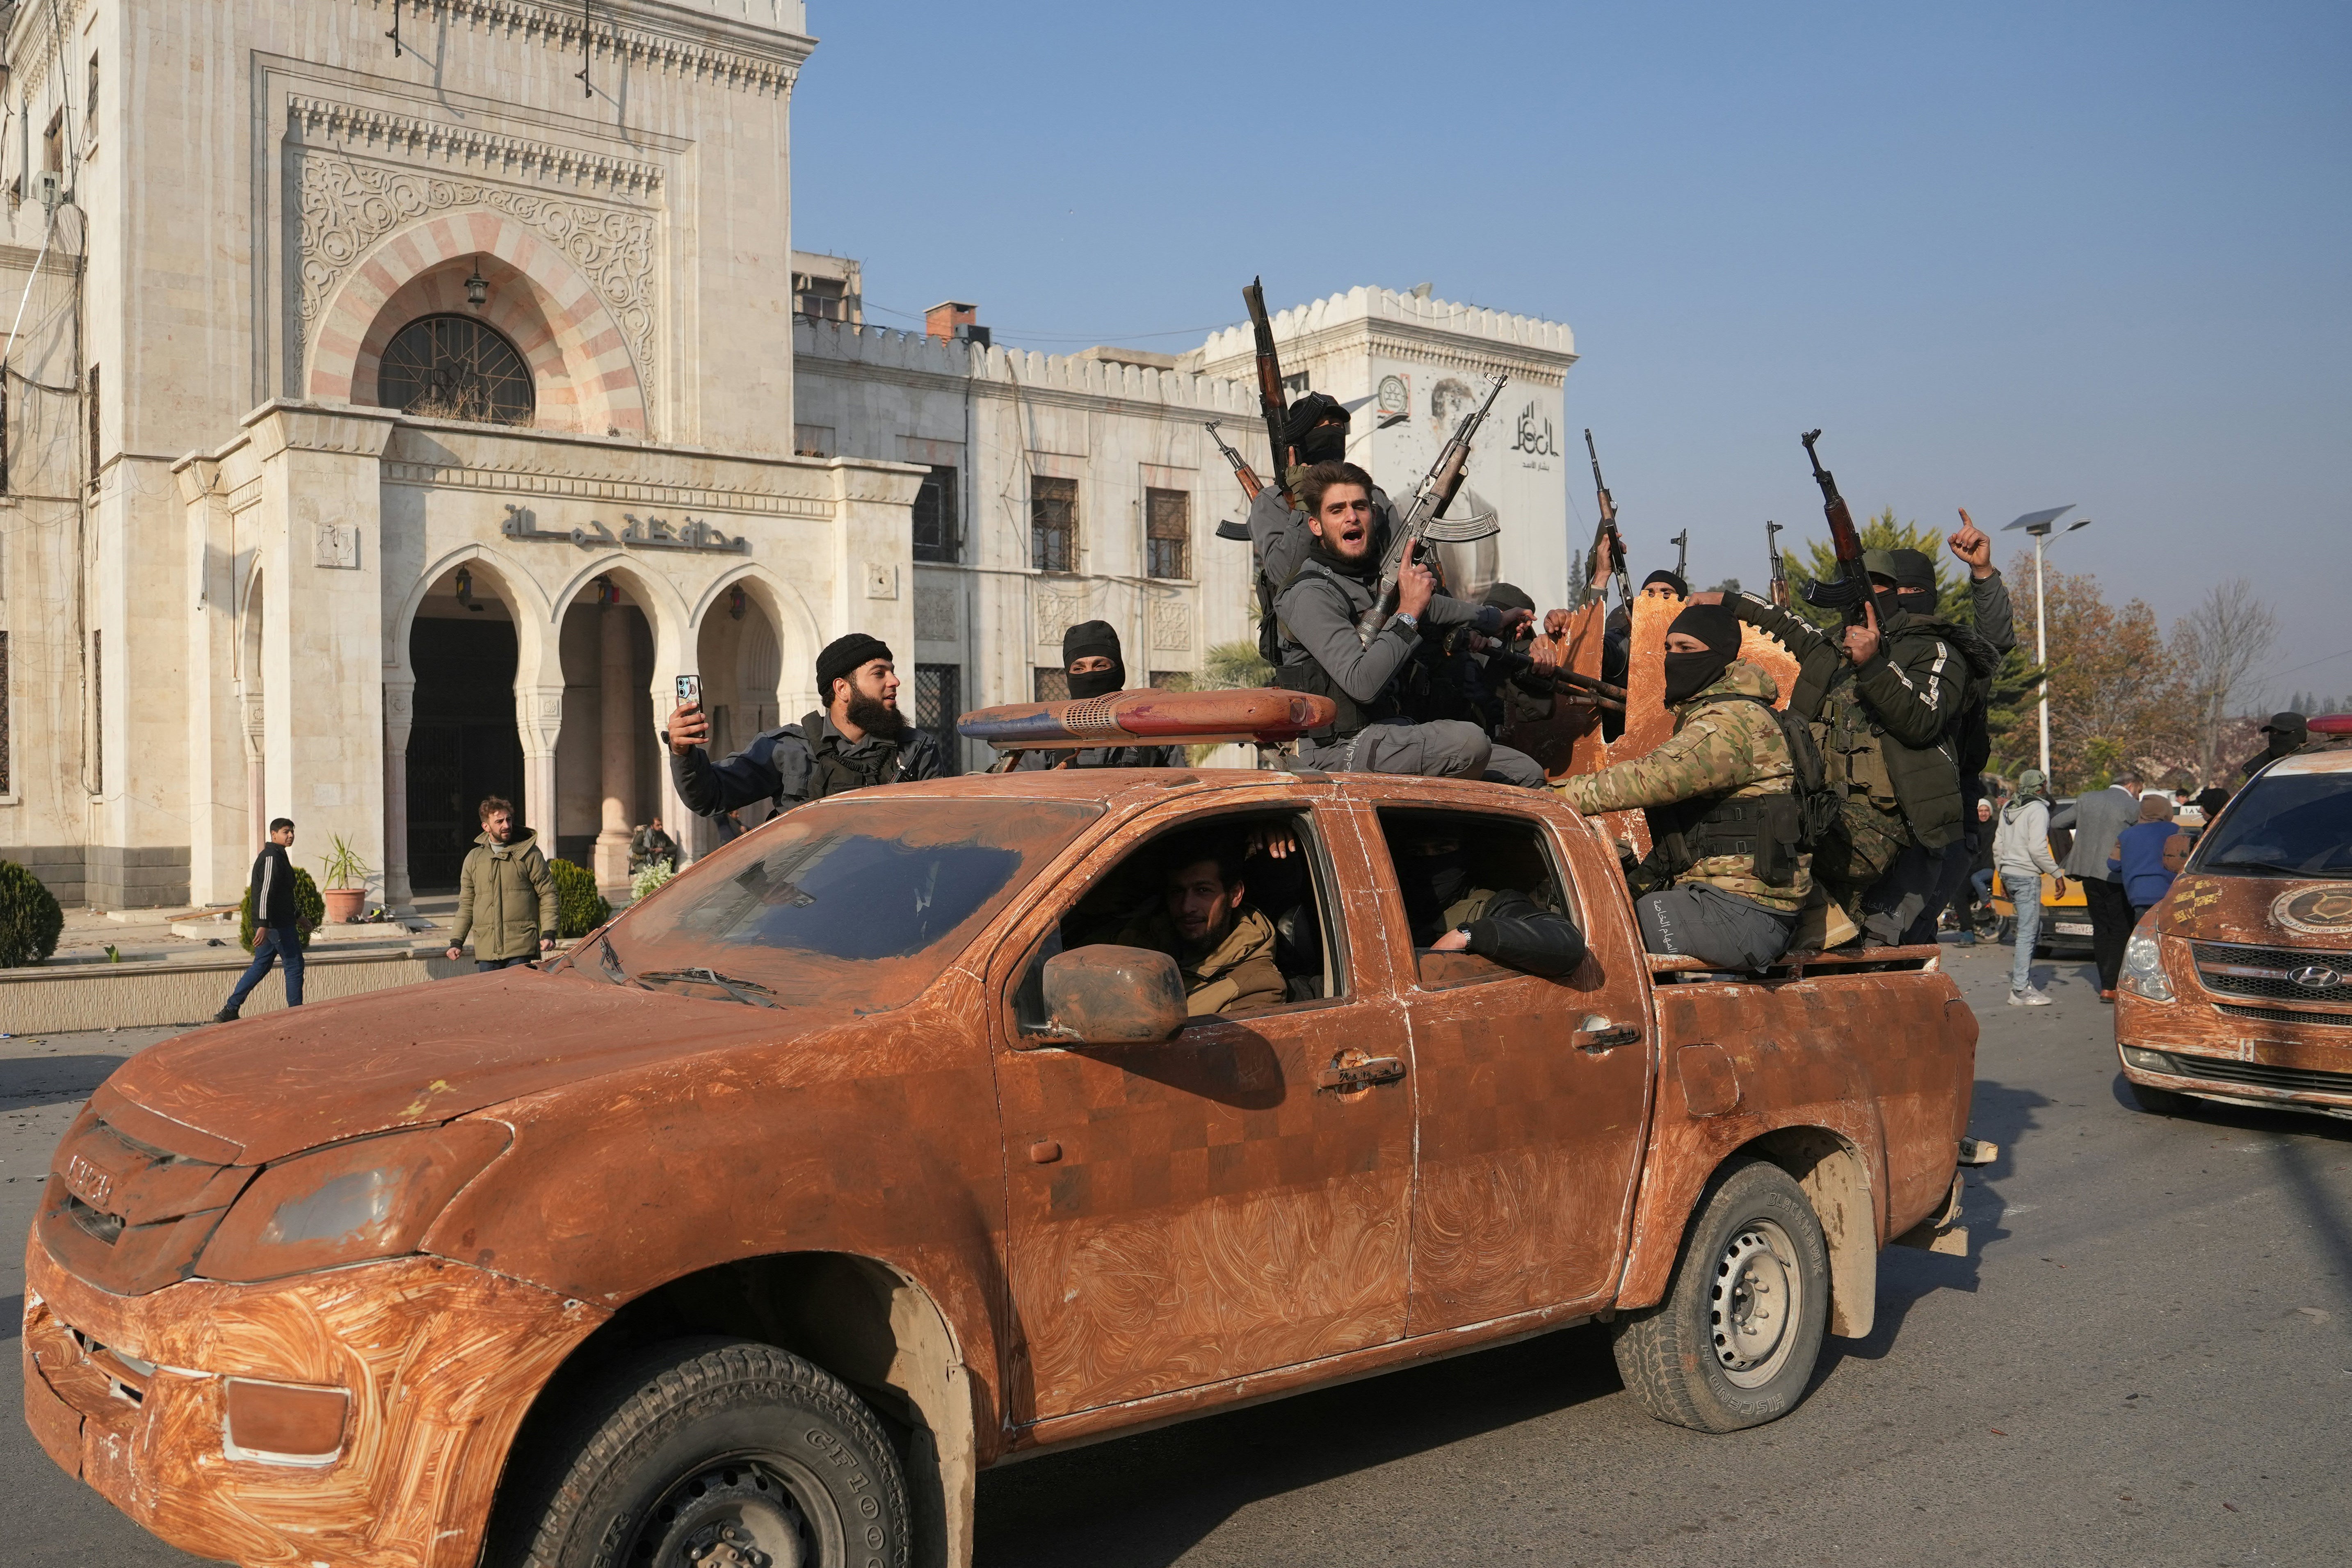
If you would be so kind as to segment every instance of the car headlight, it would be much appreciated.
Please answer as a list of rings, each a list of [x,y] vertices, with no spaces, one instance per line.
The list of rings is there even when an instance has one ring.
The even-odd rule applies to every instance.
[[[238,1282],[257,1281],[415,1251],[424,1233],[461,1188],[508,1147],[511,1134],[502,1123],[469,1121],[352,1141],[281,1161],[265,1168],[230,1209],[200,1257],[195,1272],[208,1279]]]
[[[2123,959],[2119,984],[2121,988],[2145,999],[2159,1002],[2170,1002],[2174,996],[2164,971],[2158,937],[2151,930],[2133,932],[2127,942]]]

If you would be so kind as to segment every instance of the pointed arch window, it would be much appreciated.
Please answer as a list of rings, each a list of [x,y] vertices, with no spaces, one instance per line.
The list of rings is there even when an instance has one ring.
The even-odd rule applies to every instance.
[[[530,424],[535,410],[535,390],[530,365],[509,340],[485,323],[469,316],[445,313],[424,316],[402,328],[383,352],[378,370],[378,404],[425,416],[511,425]]]

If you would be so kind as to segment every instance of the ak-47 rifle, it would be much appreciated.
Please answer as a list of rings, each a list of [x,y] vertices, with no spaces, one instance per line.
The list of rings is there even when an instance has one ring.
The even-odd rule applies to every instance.
[[[1814,445],[1823,432],[1817,428],[1800,437],[1812,467],[1813,475],[1824,496],[1824,510],[1839,567],[1839,576],[1827,592],[1817,595],[1809,589],[1809,597],[1818,604],[1841,609],[1848,626],[1864,624],[1869,617],[1870,589],[1861,541],[1847,504],[1840,493],[1832,475],[1820,464]]]
[[[1283,379],[1270,321],[1264,303],[1262,278],[1255,278],[1242,292],[1253,328],[1255,345],[1255,361],[1261,406],[1268,432],[1273,471],[1271,482],[1290,500],[1288,475],[1291,456],[1286,435],[1288,413],[1283,388]]]
[[[1565,688],[1594,706],[1622,712],[1625,700],[1624,689],[1557,664],[1543,664],[1497,639],[1481,637],[1475,644],[1489,662],[1489,667],[1510,676],[1534,675],[1550,681],[1555,687]]]
[[[1790,607],[1791,596],[1785,563],[1775,537],[1783,526],[1769,520],[1766,524],[1769,575],[1769,595],[1771,603],[1783,609]]]
[[[1614,575],[1622,604],[1629,604],[1633,596],[1624,544],[1618,528],[1616,510],[1612,495],[1603,480],[1591,432],[1588,427],[1584,432],[1595,482],[1600,520],[1596,531],[1593,556],[1588,563],[1587,583]],[[1580,587],[1576,607],[1580,607],[1590,594]]]
[[[1248,500],[1254,501],[1265,487],[1241,453],[1223,439],[1217,421],[1209,421],[1204,424],[1213,441],[1233,468]]]
[[[1687,583],[1686,567],[1687,547],[1687,528],[1668,541],[1678,548],[1678,554],[1675,574],[1676,577]]]
[[[1385,554],[1373,603],[1356,626],[1361,642],[1368,645],[1395,612],[1401,570],[1431,526],[1444,511],[1464,483],[1473,439],[1508,378],[1500,373],[1492,377],[1486,398],[1461,423],[1420,484],[1395,529]]]

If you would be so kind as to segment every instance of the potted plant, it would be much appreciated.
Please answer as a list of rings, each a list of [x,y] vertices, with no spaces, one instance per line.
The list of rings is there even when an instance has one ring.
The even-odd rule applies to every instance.
[[[356,923],[363,911],[370,869],[343,837],[339,835],[332,837],[331,852],[320,858],[326,885],[321,890],[329,923]]]

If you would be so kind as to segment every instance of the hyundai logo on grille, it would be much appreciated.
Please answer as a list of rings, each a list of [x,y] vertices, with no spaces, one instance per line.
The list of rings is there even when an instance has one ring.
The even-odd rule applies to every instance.
[[[2290,972],[2288,978],[2296,984],[2308,989],[2318,990],[2334,987],[2343,984],[2343,977],[2337,970],[2323,965],[2312,964],[2301,967]]]

